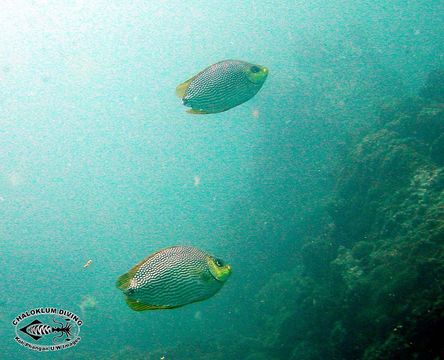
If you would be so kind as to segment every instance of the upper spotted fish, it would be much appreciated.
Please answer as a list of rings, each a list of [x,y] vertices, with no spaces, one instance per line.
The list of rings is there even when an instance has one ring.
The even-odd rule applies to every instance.
[[[237,60],[225,60],[212,65],[208,67],[180,85],[176,89],[177,96],[181,98],[184,105],[192,108],[186,111],[195,114],[205,114],[222,112],[232,108],[245,102],[251,98],[260,90],[266,79],[268,74],[268,69],[263,66]]]
[[[158,251],[144,259],[127,272],[119,277],[116,286],[124,292],[128,306],[135,311],[176,308],[191,303],[207,299],[220,290],[231,273],[231,267],[220,260],[196,248],[187,246],[175,246]]]

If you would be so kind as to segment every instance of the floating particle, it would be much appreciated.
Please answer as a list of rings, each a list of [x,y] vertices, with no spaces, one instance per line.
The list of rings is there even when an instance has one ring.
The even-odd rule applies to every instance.
[[[81,311],[82,317],[86,315],[84,314],[89,311],[95,310],[97,307],[98,302],[97,301],[93,296],[87,295],[85,296],[83,296],[80,304],[78,304],[78,308],[79,307]]]
[[[197,311],[196,313],[195,311],[194,318],[194,319],[199,320],[203,319],[202,318],[202,314],[201,311]]]
[[[23,182],[23,178],[20,173],[15,172],[11,172],[11,173],[7,175],[7,179],[10,185],[14,187],[16,187],[22,184]]]

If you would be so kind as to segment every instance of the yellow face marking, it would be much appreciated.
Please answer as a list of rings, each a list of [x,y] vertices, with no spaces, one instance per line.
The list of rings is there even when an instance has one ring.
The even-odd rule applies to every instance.
[[[268,68],[259,65],[255,65],[248,69],[247,72],[248,79],[253,83],[256,84],[262,84],[265,80],[268,75]],[[254,71],[251,69],[256,68],[253,70],[261,69],[258,71]]]
[[[231,266],[229,265],[225,265],[219,266],[214,258],[208,258],[207,262],[211,273],[214,277],[216,279],[219,281],[224,282],[227,280],[231,273]]]

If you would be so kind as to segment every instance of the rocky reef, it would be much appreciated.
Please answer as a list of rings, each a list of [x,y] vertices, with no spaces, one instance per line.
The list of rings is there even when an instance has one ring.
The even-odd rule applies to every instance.
[[[444,330],[444,72],[438,71],[432,73],[418,97],[405,99],[382,109],[378,124],[362,138],[355,141],[343,159],[333,199],[328,208],[331,220],[322,236],[305,242],[301,249],[301,266],[297,270],[274,276],[258,295],[258,311],[263,314],[264,330],[260,342],[271,357],[290,359],[444,359],[444,349],[441,336]]]

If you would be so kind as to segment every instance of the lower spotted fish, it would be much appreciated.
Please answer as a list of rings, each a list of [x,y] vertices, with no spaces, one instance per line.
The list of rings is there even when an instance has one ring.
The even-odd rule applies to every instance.
[[[158,251],[144,259],[127,272],[118,278],[116,285],[125,295],[126,302],[130,308],[136,311],[177,308],[187,304],[207,299],[217,293],[231,274],[231,267],[220,260],[196,248],[187,246],[175,246]]]

